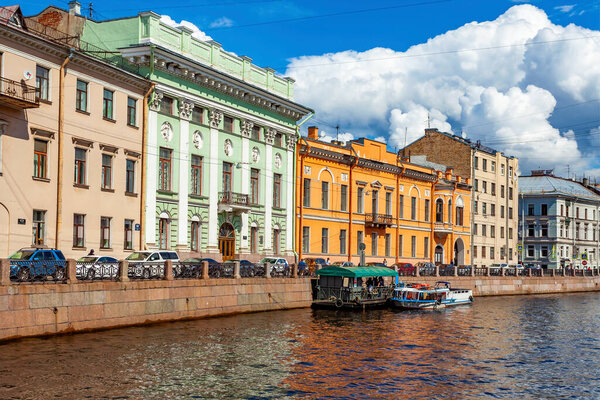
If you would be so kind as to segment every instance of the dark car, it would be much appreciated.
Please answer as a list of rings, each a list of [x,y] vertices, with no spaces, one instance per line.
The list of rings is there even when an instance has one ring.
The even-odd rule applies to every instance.
[[[10,278],[14,280],[23,281],[29,281],[33,279],[44,279],[50,277],[57,281],[62,281],[66,279],[66,259],[60,250],[41,248],[22,248],[9,257],[10,263]]]
[[[257,268],[254,264],[247,260],[242,260],[232,259],[223,263],[223,268],[226,275],[233,275],[234,264],[237,260],[240,264],[240,277],[253,277],[258,274]]]
[[[194,276],[200,277],[202,274],[202,264],[204,261],[208,262],[209,268],[209,277],[214,278],[218,278],[224,275],[224,271],[223,264],[211,258],[191,258],[184,260],[183,264],[186,264],[186,270],[182,271],[182,274],[190,274]]]
[[[400,276],[413,276],[415,273],[415,266],[412,265],[414,264],[406,263],[398,263],[391,267],[394,268],[395,265],[395,268]]]

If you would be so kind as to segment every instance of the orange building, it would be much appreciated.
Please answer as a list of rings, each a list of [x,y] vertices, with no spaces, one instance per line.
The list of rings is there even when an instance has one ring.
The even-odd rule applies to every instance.
[[[302,137],[298,144],[296,187],[296,247],[300,260],[309,257],[329,258],[331,262],[348,261],[359,264],[359,243],[365,243],[366,262],[409,263],[436,261],[436,263],[461,265],[470,264],[470,182],[453,175],[452,169],[421,160],[421,166],[388,151],[386,144],[368,139],[355,140],[344,145],[340,142],[329,143],[318,140],[318,129],[310,126],[308,137]]]

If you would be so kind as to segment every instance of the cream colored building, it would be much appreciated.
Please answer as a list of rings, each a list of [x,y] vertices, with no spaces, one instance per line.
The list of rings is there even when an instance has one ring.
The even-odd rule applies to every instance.
[[[94,249],[95,253],[121,257],[138,248],[140,243],[136,225],[140,223],[143,120],[143,99],[150,85],[142,78],[85,54],[78,40],[48,26],[24,19],[18,6],[0,8],[0,218],[0,257],[6,257],[22,247],[35,246],[57,247],[68,257],[79,257]],[[62,68],[64,79],[60,78]]]

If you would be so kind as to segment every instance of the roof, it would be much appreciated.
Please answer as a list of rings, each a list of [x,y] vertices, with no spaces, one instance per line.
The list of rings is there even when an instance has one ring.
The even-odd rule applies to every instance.
[[[425,135],[420,137],[405,147],[405,148],[409,148],[412,144],[424,138],[427,133],[438,133],[463,144],[473,149],[480,151],[485,152],[489,154],[494,155],[499,152],[499,151],[487,146],[482,145],[480,141],[474,142],[467,138],[464,138],[461,136],[446,132],[439,131],[437,128],[427,128],[425,131]]]
[[[412,156],[411,154],[410,159],[410,163],[418,165],[438,171],[442,171],[442,172],[446,171],[447,167],[446,165],[441,164],[437,163],[427,160],[427,156],[425,155],[420,155]]]
[[[581,183],[558,177],[544,175],[546,176],[521,176],[519,179],[519,194],[540,195],[549,195],[575,197],[600,202],[600,197],[591,190],[582,185]]]
[[[398,276],[398,273],[392,269],[384,267],[349,267],[329,266],[316,271],[317,275],[327,276],[350,277],[354,278],[361,277],[369,277]]]

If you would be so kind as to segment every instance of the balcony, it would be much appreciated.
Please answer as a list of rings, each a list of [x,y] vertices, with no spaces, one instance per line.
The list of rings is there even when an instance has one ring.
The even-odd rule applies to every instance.
[[[39,106],[39,100],[36,95],[36,88],[23,83],[4,78],[0,78],[0,102],[19,109],[38,108]]]
[[[375,228],[391,226],[394,222],[394,218],[390,215],[384,214],[371,213],[365,215],[365,225],[368,227],[373,227]]]
[[[452,223],[444,222],[435,222],[434,225],[434,233],[439,236],[437,237],[442,237],[448,234],[452,233],[453,224]]]
[[[219,211],[224,211],[228,212],[235,211],[247,211],[251,209],[248,195],[244,194],[227,191],[228,192],[219,192]]]

